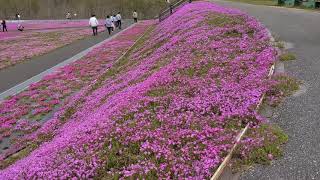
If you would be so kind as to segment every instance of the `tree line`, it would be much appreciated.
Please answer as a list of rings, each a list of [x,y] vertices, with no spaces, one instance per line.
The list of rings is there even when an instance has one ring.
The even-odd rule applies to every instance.
[[[157,16],[161,9],[167,6],[166,1],[164,0],[0,0],[0,18],[13,19],[16,13],[20,13],[23,19],[61,19],[65,18],[66,13],[69,12],[72,14],[77,14],[77,18],[88,18],[92,14],[96,14],[98,18],[103,18],[107,15],[116,14],[119,10],[123,15],[125,17],[131,17],[133,10],[137,10],[141,18],[149,19]]]

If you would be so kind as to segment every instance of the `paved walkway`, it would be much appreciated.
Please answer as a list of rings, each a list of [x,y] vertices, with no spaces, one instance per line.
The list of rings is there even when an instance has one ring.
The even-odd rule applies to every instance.
[[[2,70],[0,72],[0,100],[4,98],[8,95],[10,95],[16,91],[22,90],[26,85],[33,81],[37,81],[41,78],[43,74],[49,71],[56,69],[51,67],[66,65],[65,64],[76,60],[87,53],[90,47],[102,42],[110,37],[106,32],[102,32],[97,36],[93,37],[93,36],[80,40],[68,45],[41,56],[36,57],[30,60]],[[133,23],[130,21],[126,21],[126,19],[123,23],[123,29],[128,27]],[[111,38],[115,35],[120,32],[118,29],[112,34]],[[87,31],[90,31],[89,27]]]
[[[285,103],[279,108],[274,113],[271,121],[280,125],[289,136],[289,142],[284,146],[285,153],[284,157],[273,162],[272,166],[257,166],[251,170],[242,175],[240,179],[261,180],[259,179],[277,180],[281,179],[288,180],[293,180],[320,179],[320,13],[306,11],[302,10],[253,5],[223,1],[212,0],[221,5],[240,9],[259,19],[263,23],[275,34],[280,36],[281,40],[291,43],[293,43],[293,48],[289,50],[297,55],[298,60],[285,63],[285,71],[291,75],[305,82],[304,83],[303,92],[287,99]]]

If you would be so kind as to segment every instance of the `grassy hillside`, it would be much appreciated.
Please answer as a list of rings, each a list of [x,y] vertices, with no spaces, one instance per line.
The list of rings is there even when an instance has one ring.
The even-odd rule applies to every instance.
[[[277,5],[277,0],[227,0],[230,1],[239,2],[251,4],[260,5],[268,5],[272,6],[273,5]]]

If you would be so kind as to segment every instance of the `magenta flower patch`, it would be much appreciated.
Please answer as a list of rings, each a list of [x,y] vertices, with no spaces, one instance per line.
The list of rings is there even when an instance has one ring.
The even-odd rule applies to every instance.
[[[261,96],[271,87],[267,77],[270,66],[275,62],[277,51],[271,44],[266,28],[255,19],[237,10],[224,8],[208,2],[196,2],[186,5],[164,21],[160,23],[131,49],[127,55],[117,61],[110,61],[102,69],[86,70],[93,63],[103,63],[110,53],[102,48],[94,50],[91,54],[100,54],[93,57],[89,56],[78,64],[63,68],[63,73],[47,77],[43,82],[56,82],[44,86],[40,83],[29,88],[32,90],[39,89],[39,92],[45,92],[47,87],[56,88],[60,92],[49,96],[60,98],[72,92],[71,89],[89,77],[90,84],[82,85],[81,91],[69,96],[51,119],[33,134],[32,139],[42,141],[41,145],[28,155],[0,172],[0,177],[9,179],[30,178],[69,179],[73,178],[88,179],[94,178],[117,179],[133,178],[152,179],[207,179],[212,175],[232,146],[239,129],[249,122],[258,127],[263,119],[254,110]],[[117,52],[117,46],[127,44],[126,39],[142,31],[137,28],[120,37],[104,47],[111,47]],[[247,140],[244,146],[250,147],[260,145],[260,140]],[[49,95],[27,92],[42,102],[48,102],[42,98]],[[3,107],[12,106],[22,99],[10,98]],[[3,127],[10,129],[14,116],[6,119],[8,123]],[[19,127],[37,126],[37,124],[21,123]],[[40,110],[31,113],[43,112],[47,109],[39,102]],[[6,109],[11,116],[16,113],[15,108]],[[44,135],[52,137],[43,141],[39,135]],[[66,85],[74,83],[71,88]],[[101,75],[94,76],[97,71]]]

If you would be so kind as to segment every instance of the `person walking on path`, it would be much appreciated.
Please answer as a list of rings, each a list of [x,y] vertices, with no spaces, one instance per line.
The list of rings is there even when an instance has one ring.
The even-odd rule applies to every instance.
[[[106,19],[106,21],[105,25],[108,31],[109,35],[110,35],[113,28],[113,25],[112,18],[108,15]]]
[[[21,22],[21,16],[18,12],[17,16],[18,24],[22,23]]]
[[[167,4],[169,5],[170,13],[171,15],[173,12],[173,6],[170,0],[166,0]]]
[[[113,15],[112,18],[113,22],[115,27],[118,27],[116,15]]]
[[[136,10],[134,10],[133,15],[134,22],[137,23],[138,21],[138,14]]]
[[[99,35],[98,34],[98,27],[99,23],[95,15],[92,15],[89,21],[89,25],[90,25],[93,31],[93,36]]]
[[[71,20],[71,13],[69,12],[67,12],[66,17],[67,20]]]
[[[3,19],[1,23],[3,32],[7,31],[5,32],[9,31],[7,29],[6,21],[4,20]]]
[[[24,30],[24,26],[23,26],[20,24],[18,24],[17,29],[22,32]]]
[[[21,16],[18,12],[16,15],[16,20],[19,21],[21,20]]]
[[[111,15],[110,18],[112,22],[112,31],[116,30],[115,29],[116,24],[116,20],[115,15]]]
[[[122,27],[121,28],[122,24],[121,20],[122,20],[121,14],[119,11],[118,14],[116,15],[117,23],[120,30]]]

